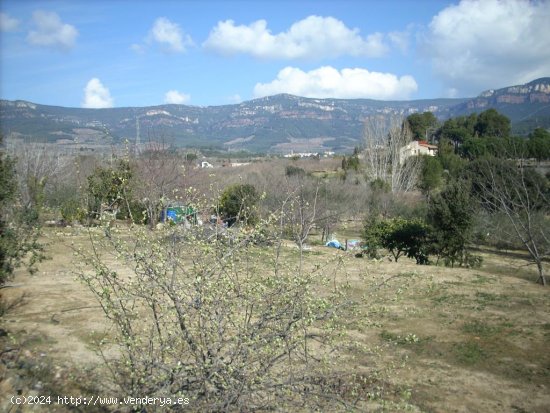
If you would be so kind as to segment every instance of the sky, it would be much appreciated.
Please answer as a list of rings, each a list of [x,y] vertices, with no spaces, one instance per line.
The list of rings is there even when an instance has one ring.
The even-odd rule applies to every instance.
[[[525,83],[540,77],[550,76],[550,0],[463,0],[449,1],[427,0],[254,0],[241,1],[179,0],[69,0],[0,0],[0,98],[58,106],[96,108],[160,105],[170,103],[204,106],[232,104],[260,97],[282,93],[318,98],[366,98],[382,100],[402,100],[476,96],[484,90]]]

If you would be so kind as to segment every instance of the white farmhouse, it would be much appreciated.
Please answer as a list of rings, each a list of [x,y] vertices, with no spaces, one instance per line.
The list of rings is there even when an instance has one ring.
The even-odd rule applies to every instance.
[[[421,155],[436,156],[438,147],[436,145],[432,145],[425,141],[411,141],[410,143],[400,149],[400,155],[399,159],[401,164],[405,162],[410,156],[417,156]]]

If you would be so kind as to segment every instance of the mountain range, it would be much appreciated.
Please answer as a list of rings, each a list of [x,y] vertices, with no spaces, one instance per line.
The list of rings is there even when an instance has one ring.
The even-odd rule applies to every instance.
[[[405,101],[382,101],[366,99],[315,99],[283,94],[251,100],[239,104],[203,107],[183,105],[162,105],[158,106],[97,109],[69,108],[43,105],[24,101],[0,100],[0,129],[5,138],[52,142],[61,145],[111,145],[125,142],[145,144],[162,140],[173,143],[180,147],[191,147],[275,153],[333,151],[346,152],[361,143],[365,120],[372,116],[388,118],[398,116],[405,117],[413,113],[432,111],[440,120],[493,108],[509,117],[515,133],[526,134],[536,127],[550,128],[550,76],[521,85],[486,91],[474,98],[417,100]]]

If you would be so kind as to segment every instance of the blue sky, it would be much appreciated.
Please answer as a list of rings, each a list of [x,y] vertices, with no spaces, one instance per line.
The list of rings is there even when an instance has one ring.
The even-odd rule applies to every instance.
[[[474,96],[484,90],[522,83],[550,74],[550,1],[506,0],[416,1],[302,0],[256,1],[80,0],[64,1],[0,0],[0,95],[2,99],[21,99],[37,103],[73,107],[115,107],[159,105],[165,103],[181,103],[195,105],[221,105],[279,93],[289,93],[311,97],[366,98],[392,100]]]

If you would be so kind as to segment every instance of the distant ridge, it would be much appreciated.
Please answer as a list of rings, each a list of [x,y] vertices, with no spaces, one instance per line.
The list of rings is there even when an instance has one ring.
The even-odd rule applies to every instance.
[[[550,127],[550,77],[544,77],[525,84],[487,91],[472,99],[432,99],[405,101],[380,101],[368,99],[316,99],[284,94],[259,98],[238,104],[204,107],[172,104],[147,107],[131,107],[100,109],[68,108],[44,105],[23,101],[0,100],[0,130],[5,137],[44,141],[65,145],[75,145],[75,141],[82,145],[109,145],[125,141],[134,142],[136,137],[136,126],[139,121],[141,141],[167,140],[183,147],[208,147],[229,150],[245,150],[255,152],[286,153],[293,151],[319,152],[326,151],[348,152],[362,142],[364,120],[371,116],[387,117],[404,116],[418,112],[431,111],[440,119],[472,113],[494,108],[511,118],[515,133],[527,133],[536,127]]]

